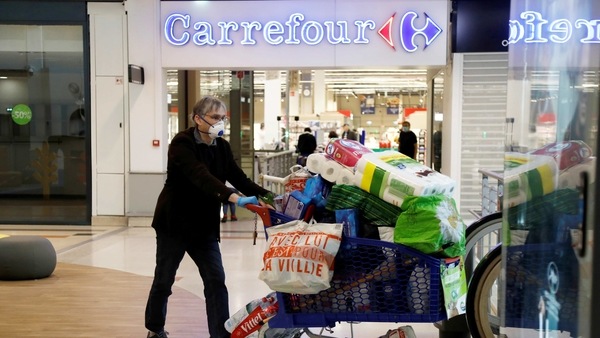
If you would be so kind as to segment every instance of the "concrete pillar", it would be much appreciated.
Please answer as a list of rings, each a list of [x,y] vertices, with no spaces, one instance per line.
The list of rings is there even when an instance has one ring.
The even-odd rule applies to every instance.
[[[323,70],[315,70],[313,78],[313,92],[314,98],[313,102],[314,102],[313,110],[314,114],[321,114],[327,111],[327,95],[325,81],[325,74]]]
[[[278,71],[272,70],[274,71],[267,71],[264,90],[264,112],[265,134],[265,142],[270,143],[274,140],[278,140],[278,124],[277,117],[283,115],[281,109],[281,79]]]

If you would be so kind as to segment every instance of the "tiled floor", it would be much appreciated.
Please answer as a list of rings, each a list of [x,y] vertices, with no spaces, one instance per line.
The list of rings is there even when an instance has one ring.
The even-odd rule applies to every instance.
[[[48,227],[0,226],[0,233],[12,235],[19,234],[30,234],[41,235],[50,239],[57,251],[59,262],[93,266],[119,270],[145,276],[152,276],[154,265],[155,242],[154,231],[142,222],[136,222],[140,226],[118,227],[88,227],[78,226]],[[256,245],[253,244],[252,233],[254,226],[254,220],[223,223],[222,251],[230,296],[230,309],[232,314],[251,300],[265,296],[271,290],[257,277],[262,264],[262,256],[266,243],[260,221],[258,225],[259,235]],[[412,326],[418,338],[437,338],[439,333],[432,323],[365,323],[352,324],[339,323],[328,336],[341,337],[376,338],[384,334],[390,329],[404,325]],[[176,285],[203,298],[202,282],[195,266],[187,254],[178,271]]]

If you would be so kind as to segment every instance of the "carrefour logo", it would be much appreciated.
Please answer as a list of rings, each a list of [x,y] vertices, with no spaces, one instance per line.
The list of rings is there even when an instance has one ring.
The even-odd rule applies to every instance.
[[[509,20],[509,38],[503,42],[504,45],[515,44],[522,41],[527,44],[536,43],[536,44],[553,43],[561,44],[569,41],[574,38],[579,40],[582,44],[600,44],[600,19],[585,19],[581,18],[571,19],[561,18],[554,20],[548,20],[542,13],[534,11],[525,11],[519,14],[519,19],[513,20]]]
[[[380,38],[395,51],[397,45],[403,50],[410,53],[427,48],[442,33],[442,29],[425,13],[418,13],[414,11],[408,11],[401,15],[398,23],[396,23],[396,13],[392,14],[387,21],[379,24],[370,19],[360,19],[352,21],[327,21],[321,22],[307,19],[303,13],[292,13],[286,20],[280,21],[273,20],[264,23],[256,21],[220,21],[215,24],[201,20],[193,20],[189,14],[175,13],[168,15],[164,23],[164,38],[170,45],[183,46],[191,43],[197,46],[232,45],[238,43],[245,46],[252,46],[264,43],[274,46],[281,45],[304,45],[311,46],[327,43],[332,45],[347,44],[370,44],[373,37]]]

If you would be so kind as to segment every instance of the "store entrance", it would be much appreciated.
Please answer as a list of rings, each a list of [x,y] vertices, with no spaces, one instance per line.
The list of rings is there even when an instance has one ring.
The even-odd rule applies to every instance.
[[[205,95],[213,95],[223,99],[230,109],[230,122],[225,137],[229,139],[241,165],[252,178],[253,172],[252,162],[257,152],[272,152],[295,149],[299,135],[308,127],[316,137],[319,145],[324,147],[331,137],[342,136],[345,124],[358,135],[357,139],[371,149],[397,149],[400,123],[405,120],[411,121],[411,128],[419,137],[419,161],[429,166],[433,165],[432,139],[433,131],[441,131],[443,116],[443,71],[428,69],[355,69],[336,69],[332,70],[257,70],[249,71],[215,70],[177,70],[167,71],[167,85],[169,92],[169,137],[173,137],[177,131],[190,126],[187,114],[196,100]]]

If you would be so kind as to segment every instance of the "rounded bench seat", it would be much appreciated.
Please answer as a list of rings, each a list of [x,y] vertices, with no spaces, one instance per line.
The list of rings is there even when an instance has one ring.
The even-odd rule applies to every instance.
[[[21,235],[0,237],[0,280],[17,280],[38,279],[47,277],[51,275],[56,267],[57,259],[56,252],[53,246],[49,240],[41,236]]]

